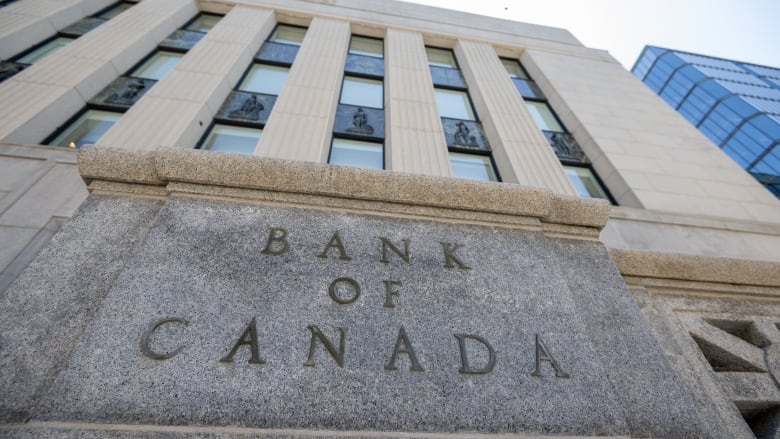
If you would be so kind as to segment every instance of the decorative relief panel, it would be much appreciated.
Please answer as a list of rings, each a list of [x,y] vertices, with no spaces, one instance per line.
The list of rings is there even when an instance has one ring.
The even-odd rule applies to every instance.
[[[491,151],[489,143],[485,135],[479,122],[465,120],[446,118],[441,118],[447,144],[449,148],[457,150],[460,149],[468,152],[479,151],[483,151],[487,152]]]
[[[588,164],[590,162],[572,135],[567,133],[547,131],[543,131],[543,133],[548,142],[559,159],[563,161],[570,161]]]
[[[272,108],[276,100],[276,96],[242,91],[232,91],[214,118],[229,121],[247,123],[260,126],[266,123]]]
[[[0,82],[2,82],[18,73],[28,66],[27,64],[24,64],[7,61],[2,61],[0,64]]]
[[[110,85],[89,101],[90,104],[122,110],[126,110],[141,98],[157,81],[151,79],[128,77],[122,76],[113,81]]]
[[[375,140],[382,140],[384,137],[384,127],[385,123],[384,110],[340,104],[337,109],[336,119],[334,129],[334,133],[350,137],[354,137],[365,138]]]

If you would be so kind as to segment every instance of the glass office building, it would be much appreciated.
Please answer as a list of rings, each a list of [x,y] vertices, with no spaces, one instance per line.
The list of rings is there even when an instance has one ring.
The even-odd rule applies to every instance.
[[[652,46],[646,46],[632,69],[633,73],[709,138],[774,194],[780,198],[780,69],[695,54]]]

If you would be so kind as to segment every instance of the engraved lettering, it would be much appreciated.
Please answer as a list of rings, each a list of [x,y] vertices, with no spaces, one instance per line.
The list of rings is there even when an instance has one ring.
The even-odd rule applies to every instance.
[[[407,354],[411,363],[410,370],[415,371],[424,372],[425,370],[420,364],[415,354],[411,343],[407,335],[403,326],[401,326],[398,335],[393,353],[389,362],[385,367],[385,370],[393,371],[398,369],[395,364],[398,354]]]
[[[496,356],[493,348],[482,336],[467,334],[454,334],[458,341],[461,357],[461,367],[458,371],[463,374],[486,374],[492,371],[496,362]],[[484,345],[487,349],[489,354],[489,360],[485,366],[481,368],[474,368],[470,366],[468,360],[465,339],[468,338],[477,341]]]
[[[338,327],[340,335],[339,348],[337,352],[333,345],[316,325],[308,325],[307,328],[311,333],[311,339],[308,353],[307,360],[303,365],[309,367],[315,367],[314,356],[316,346],[315,342],[317,338],[337,363],[339,367],[344,367],[345,337],[347,328],[342,327]]]
[[[387,250],[388,248],[402,259],[407,263],[411,262],[410,261],[410,254],[409,247],[410,241],[407,239],[401,239],[404,244],[404,251],[402,252],[390,241],[383,237],[379,237],[382,243],[382,256],[379,262],[385,263],[389,263],[389,260],[387,258]]]
[[[549,352],[549,350],[544,344],[539,334],[535,334],[536,340],[536,344],[535,352],[536,358],[535,365],[535,369],[531,374],[531,376],[538,377],[543,377],[541,370],[541,361],[549,361],[556,373],[556,377],[561,378],[570,378],[569,374],[563,371],[557,362]]]
[[[154,351],[150,345],[151,338],[155,331],[162,325],[170,323],[179,323],[185,326],[188,326],[188,321],[177,317],[168,317],[157,321],[150,325],[142,335],[139,344],[141,353],[148,358],[155,360],[166,360],[171,358],[180,353],[185,347],[181,346],[167,354],[162,354]]]
[[[288,232],[286,229],[279,227],[270,227],[269,235],[266,246],[262,252],[262,254],[280,255],[286,253],[289,249],[289,243],[287,240]],[[278,243],[275,247],[274,243]]]
[[[339,235],[339,231],[335,232],[330,240],[324,249],[317,257],[324,259],[328,257],[328,253],[329,249],[334,248],[338,250],[340,255],[338,259],[347,260],[353,259],[347,255],[346,251]]]
[[[241,346],[250,346],[251,357],[248,363],[253,364],[264,364],[267,362],[260,357],[257,340],[256,318],[252,318],[249,324],[239,339],[234,345],[228,355],[218,361],[224,363],[229,363],[233,362],[233,357]]]
[[[402,286],[402,283],[398,281],[388,281],[386,280],[382,282],[385,284],[385,301],[383,306],[389,308],[394,308],[395,306],[392,300],[392,296],[398,297],[400,292],[392,287],[397,286]]]
[[[351,304],[355,302],[360,296],[361,292],[361,288],[358,283],[354,280],[348,277],[341,277],[334,280],[330,285],[328,290],[330,298],[338,303],[343,305],[347,304]],[[354,293],[351,298],[343,299],[337,295],[337,291],[338,289],[336,284],[345,283],[350,285]]]
[[[467,270],[471,269],[460,260],[455,253],[459,248],[464,247],[460,244],[452,244],[444,242],[439,242],[442,246],[445,259],[444,268],[456,268],[456,264],[459,269]]]

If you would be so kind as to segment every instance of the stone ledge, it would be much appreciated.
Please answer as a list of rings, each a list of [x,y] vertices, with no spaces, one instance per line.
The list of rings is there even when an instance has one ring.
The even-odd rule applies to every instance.
[[[610,205],[602,200],[591,200],[558,195],[547,189],[524,187],[512,184],[498,184],[450,178],[425,176],[304,162],[282,160],[188,149],[163,147],[153,151],[139,151],[87,145],[79,151],[78,164],[80,174],[88,182],[94,179],[160,186],[174,182],[271,191],[400,204],[538,218],[544,223],[577,226],[601,230],[608,220]]]
[[[610,256],[622,275],[641,278],[650,278],[719,283],[737,285],[749,285],[765,287],[780,287],[780,264],[771,262],[689,255],[650,252],[645,251],[610,249]]]

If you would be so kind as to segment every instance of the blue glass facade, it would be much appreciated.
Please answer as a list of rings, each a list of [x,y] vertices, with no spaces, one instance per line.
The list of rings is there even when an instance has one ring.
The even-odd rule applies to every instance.
[[[773,193],[780,198],[780,69],[694,54],[647,45],[632,69],[632,73],[640,79]]]

